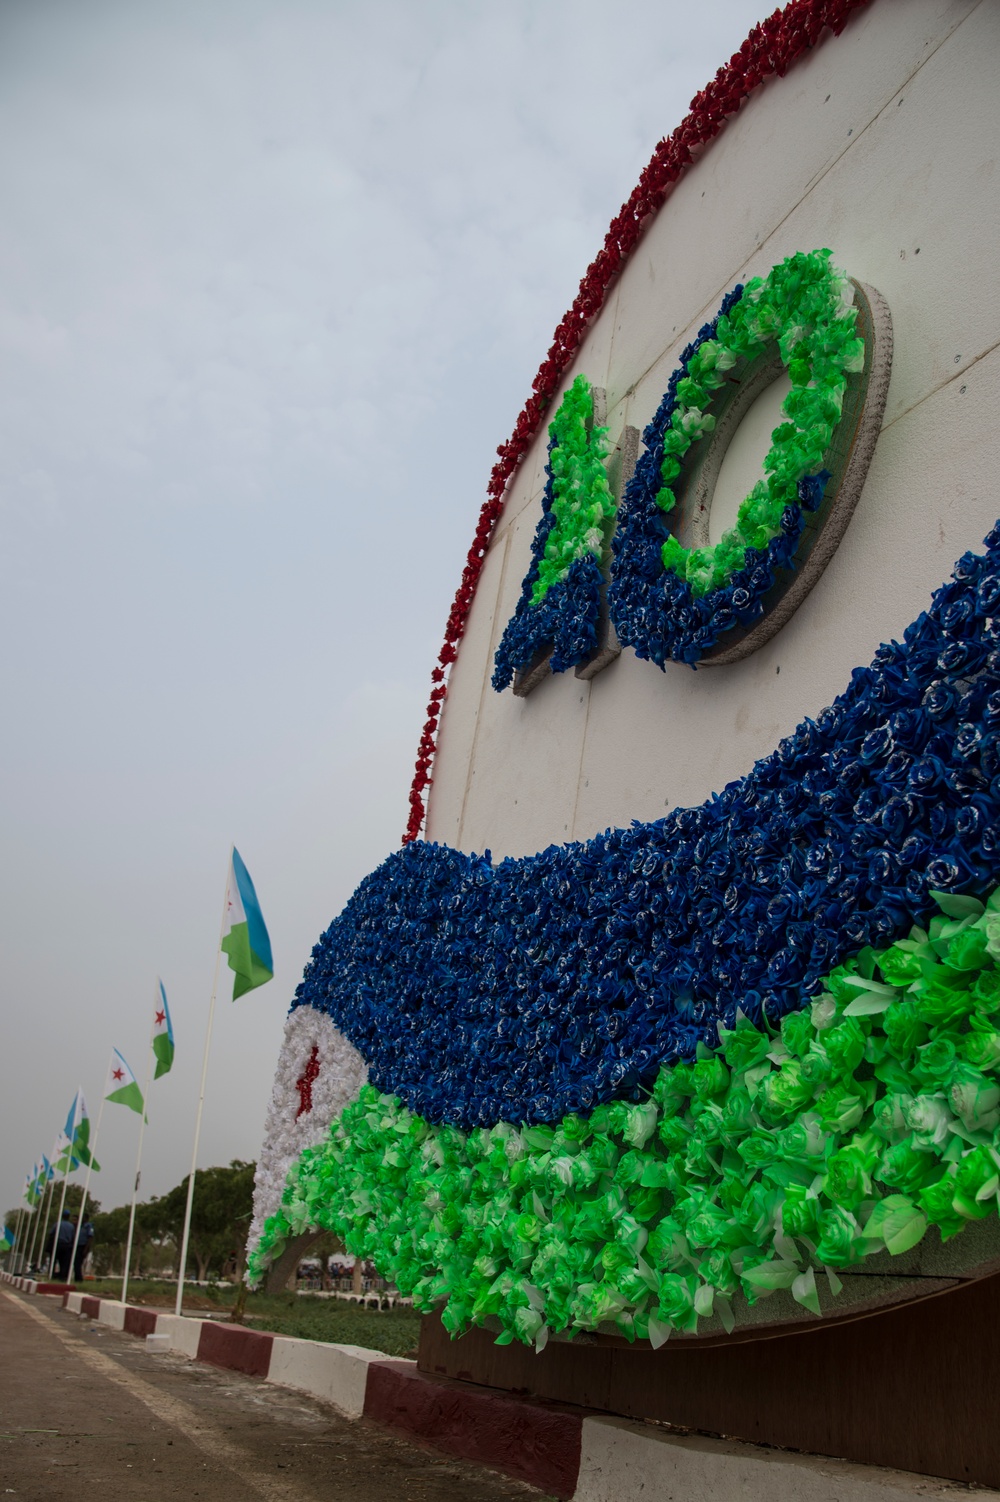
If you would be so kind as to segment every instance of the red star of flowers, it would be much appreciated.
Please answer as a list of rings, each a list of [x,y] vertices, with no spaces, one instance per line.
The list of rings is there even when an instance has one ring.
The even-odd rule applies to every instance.
[[[313,1045],[310,1055],[302,1074],[295,1084],[300,1096],[300,1104],[296,1115],[296,1119],[312,1110],[312,1086],[320,1072],[318,1045]]]

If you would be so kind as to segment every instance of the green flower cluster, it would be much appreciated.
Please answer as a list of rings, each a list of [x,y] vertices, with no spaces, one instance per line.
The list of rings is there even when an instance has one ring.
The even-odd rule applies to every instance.
[[[696,597],[725,585],[744,564],[747,548],[762,550],[780,531],[785,508],[798,503],[798,482],[823,470],[823,460],[841,416],[847,373],[863,369],[865,344],[855,331],[856,315],[851,286],[845,275],[830,266],[830,250],[797,253],[772,269],[766,278],[751,279],[730,314],[719,316],[715,336],[696,349],[677,388],[677,402],[663,440],[662,481],[656,502],[666,513],[676,505],[675,484],[682,473],[684,458],[691,446],[716,426],[710,403],[733,367],[777,345],[794,387],[783,404],[784,421],[772,433],[772,446],[764,462],[765,473],[740,506],[736,525],[713,546],[688,550],[672,535],[662,545],[663,567],[688,581]]]
[[[551,586],[565,579],[573,562],[591,552],[600,562],[617,506],[609,488],[604,463],[607,457],[606,428],[593,426],[593,400],[591,387],[585,375],[578,375],[566,393],[549,428],[551,444],[549,459],[552,479],[551,513],[554,519],[545,543],[530,601],[535,606],[542,601]]]
[[[502,1325],[501,1343],[516,1338],[542,1347],[550,1331],[591,1329],[610,1321],[624,1335],[661,1344],[673,1329],[692,1331],[713,1311],[732,1328],[731,1298],[740,1289],[750,1302],[784,1287],[805,1307],[820,1314],[814,1271],[848,1268],[874,1251],[905,1252],[934,1224],[945,1238],[996,1209],[1000,1185],[1000,889],[987,902],[936,893],[941,915],[880,954],[868,949],[831,973],[809,1006],[784,1018],[773,1034],[741,1018],[694,1061],[662,1066],[650,1100],[601,1105],[588,1117],[568,1115],[557,1126],[497,1126],[470,1132],[430,1124],[369,1086],[333,1125],[328,1141],[303,1153],[289,1175],[281,1211],[269,1219],[249,1266],[256,1279],[290,1236],[313,1226],[335,1232],[352,1251],[369,1258],[425,1311],[446,1300],[442,1318],[453,1333],[493,1315]]]

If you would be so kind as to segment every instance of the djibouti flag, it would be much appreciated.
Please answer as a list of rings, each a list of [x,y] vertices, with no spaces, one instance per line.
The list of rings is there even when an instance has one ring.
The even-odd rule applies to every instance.
[[[80,1163],[92,1167],[94,1171],[99,1171],[100,1166],[92,1156],[89,1145],[89,1133],[90,1121],[82,1088],[77,1093],[69,1113],[64,1131],[67,1145],[63,1152],[63,1158],[69,1162],[69,1172],[73,1171]],[[62,1158],[58,1166],[63,1168]]]
[[[230,873],[227,889],[221,949],[227,955],[230,968],[234,971],[233,1000],[273,978],[273,966],[270,942],[251,878],[237,850],[233,846]]]
[[[126,1061],[117,1049],[113,1049],[105,1086],[105,1101],[121,1104],[140,1114],[143,1112],[143,1097],[134,1075]]]
[[[161,979],[159,982],[160,1004],[155,1008],[152,1047],[156,1063],[154,1079],[161,1077],[171,1069],[174,1057],[174,1039],[171,1020],[164,986]]]

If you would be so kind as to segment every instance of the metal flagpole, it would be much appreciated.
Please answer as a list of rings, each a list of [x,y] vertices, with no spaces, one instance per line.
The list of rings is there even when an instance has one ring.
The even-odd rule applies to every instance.
[[[23,1228],[24,1208],[19,1206],[18,1209],[15,1230],[15,1240],[12,1249],[12,1260],[20,1255],[21,1237],[21,1233]]]
[[[27,1192],[24,1197],[29,1219],[25,1227],[25,1250],[27,1250],[31,1241],[33,1241],[35,1226],[36,1207],[31,1201]],[[28,1263],[22,1260],[22,1275]],[[30,1190],[30,1185],[26,1187]]]
[[[77,1119],[82,1091],[80,1086],[75,1099],[72,1116],[72,1133],[66,1151],[66,1160],[67,1166],[63,1176],[62,1187],[59,1210],[56,1219],[51,1258],[49,1268],[49,1281],[53,1279],[56,1260],[56,1251],[58,1243],[58,1233],[62,1218],[65,1202],[68,1178],[69,1174],[75,1170],[73,1166],[74,1150],[79,1123]]]
[[[27,1252],[27,1259],[26,1266],[30,1267],[33,1258],[39,1220],[42,1213],[42,1204],[49,1186],[47,1185],[39,1197],[37,1204],[31,1206],[32,1216]]]
[[[144,1132],[147,1118],[147,1107],[152,1075],[153,1043],[156,1023],[156,1012],[154,1003],[154,1019],[151,1029],[147,1059],[147,1066],[137,1152],[136,1165],[127,1241],[124,1260],[121,1302],[126,1303],[134,1229],[137,1197],[140,1180]]]
[[[95,1127],[93,1142],[89,1145],[89,1158],[81,1202],[73,1244],[69,1269],[67,1276],[67,1283],[75,1282],[74,1274],[77,1251],[88,1197],[91,1178],[106,1097],[102,1095]]]
[[[50,1210],[55,1180],[55,1174],[54,1170],[40,1196],[35,1214],[35,1218],[29,1251],[29,1266],[33,1263],[35,1255],[39,1229],[43,1226]],[[41,1253],[41,1246],[44,1241],[44,1231],[42,1231],[42,1242],[38,1244],[37,1249],[40,1257]]]
[[[198,1148],[204,1100],[221,956],[221,945],[224,934],[229,888],[229,879],[232,868],[232,848],[227,872],[219,937],[217,947],[204,1050],[199,1100],[196,1115],[195,1132],[179,1263],[175,1312],[176,1316],[181,1314],[187,1252],[189,1243]]]
[[[59,1208],[56,1217],[51,1256],[49,1264],[48,1281],[53,1281],[56,1259],[56,1255],[58,1244],[58,1235],[65,1206],[65,1202],[69,1173],[75,1170],[68,1166],[63,1176]],[[68,1157],[68,1163],[72,1161],[72,1151]]]
[[[48,1199],[48,1209],[51,1209],[51,1201],[54,1194],[56,1173],[56,1166],[61,1155],[58,1149],[59,1138],[57,1137],[52,1149],[53,1155],[52,1161],[50,1162],[46,1184],[39,1199]],[[34,1235],[32,1239],[31,1255],[33,1259],[36,1250]],[[39,1223],[43,1228],[47,1211],[41,1215]],[[44,1243],[44,1229],[42,1239],[37,1249],[41,1256],[41,1247]]]

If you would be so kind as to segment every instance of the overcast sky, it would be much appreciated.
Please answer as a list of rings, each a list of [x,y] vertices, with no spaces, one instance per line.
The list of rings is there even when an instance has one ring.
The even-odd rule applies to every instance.
[[[498,444],[507,438],[558,320],[654,146],[766,9],[758,1],[422,0],[3,0],[0,11],[0,589],[2,791],[0,1208],[16,1205],[25,1171],[50,1144],[80,1083],[95,1116],[112,1045],[142,1077],[155,978],[163,975],[174,1017],[178,1060],[152,1093],[142,1194],[163,1193],[186,1174],[230,841],[236,842],[254,878],[275,953],[275,980],[233,1005],[224,971],[200,1155],[202,1166],[257,1154],[285,1012],[313,943],[364,876],[398,845],[431,670]],[[107,1209],[129,1197],[138,1117],[114,1105],[105,1113],[94,1191]]]

